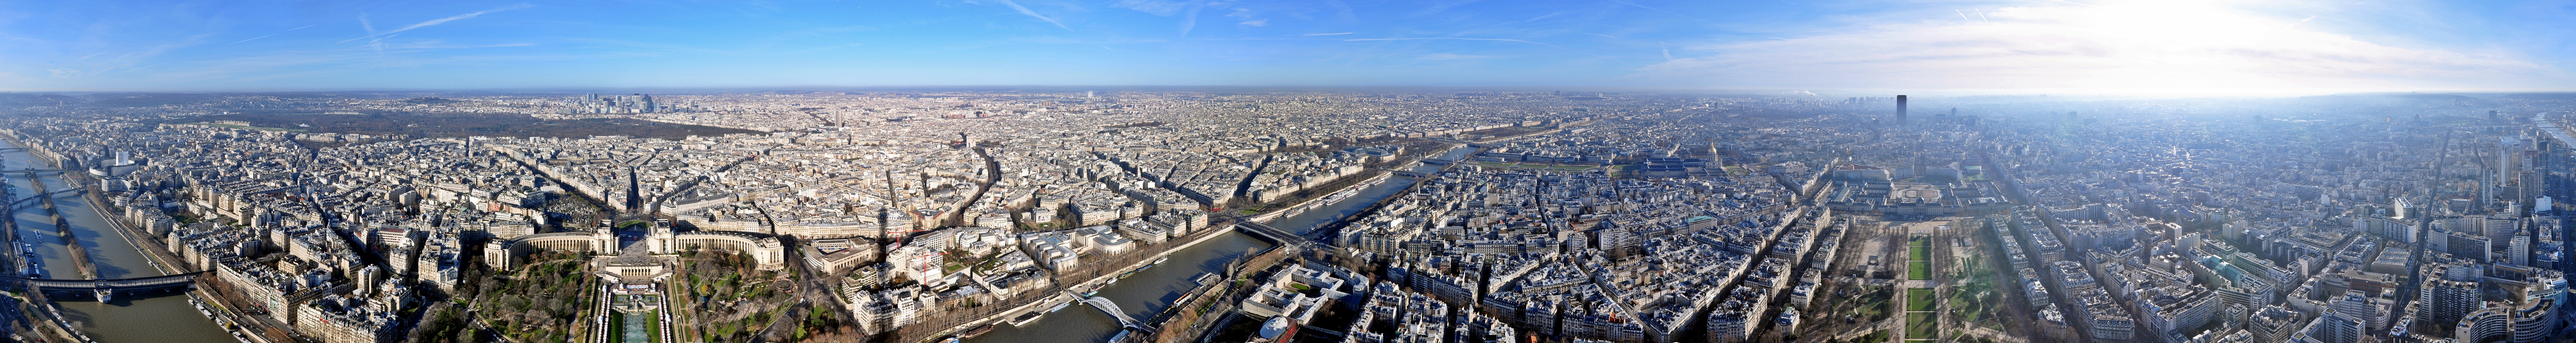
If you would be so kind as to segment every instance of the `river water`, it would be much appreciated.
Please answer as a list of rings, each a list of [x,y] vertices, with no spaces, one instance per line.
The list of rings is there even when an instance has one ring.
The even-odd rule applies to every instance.
[[[1265,223],[1274,227],[1304,235],[1313,230],[1336,223],[1342,219],[1369,209],[1370,205],[1408,189],[1415,183],[1420,182],[1420,178],[1397,175],[1390,175],[1384,182],[1378,185],[1360,190],[1357,194],[1337,202],[1318,207],[1297,215],[1274,219]],[[1462,147],[1449,150],[1442,155],[1444,160],[1459,161],[1475,149]],[[1436,174],[1447,166],[1443,165],[1424,163],[1410,169],[1413,171],[1428,174]]]
[[[1096,295],[1113,301],[1132,318],[1149,321],[1188,291],[1197,287],[1192,278],[1205,273],[1221,273],[1227,264],[1250,253],[1268,249],[1272,244],[1239,232],[1227,231],[1214,238],[1183,250],[1172,253],[1168,261],[1109,286]],[[1014,327],[1004,322],[991,332],[965,340],[974,343],[1077,342],[1106,342],[1122,328],[1117,320],[1097,309],[1075,302],[1024,327]]]
[[[1096,294],[1114,302],[1131,317],[1150,322],[1158,320],[1155,316],[1196,286],[1194,278],[1204,273],[1221,273],[1226,265],[1250,253],[1268,249],[1272,244],[1239,232],[1228,231],[1220,236],[1172,254],[1166,263],[1124,279]],[[1004,323],[991,332],[964,340],[973,343],[1011,343],[1034,342],[1097,343],[1106,342],[1122,329],[1116,319],[1087,305],[1075,303],[1058,311],[1048,314],[1025,327],[1017,327]],[[1281,229],[1301,233],[1330,224],[1342,217],[1363,211],[1380,200],[1396,194],[1420,180],[1412,177],[1390,176],[1386,181],[1338,202],[1321,206],[1298,215],[1267,222]],[[1444,159],[1459,160],[1474,149],[1458,148],[1444,153]],[[1419,172],[1435,173],[1445,166],[1426,164],[1412,169]]]
[[[198,313],[181,292],[120,293],[107,303],[94,302],[85,295],[56,294],[65,298],[58,302],[65,317],[78,324],[83,331],[99,342],[113,343],[136,342],[238,342],[213,321]],[[134,245],[115,232],[83,196],[76,192],[54,197],[57,208],[71,225],[70,231],[88,254],[103,279],[128,278],[168,275],[152,265]],[[22,243],[32,243],[43,261],[47,279],[83,279],[55,225],[40,206],[32,204],[14,215]],[[18,187],[20,197],[33,196],[33,182],[43,182],[47,190],[58,191],[75,187],[60,175],[46,174],[30,178],[23,174],[5,175],[11,185]],[[5,169],[55,169],[24,151],[0,152],[6,158]],[[1,141],[0,147],[16,147]]]

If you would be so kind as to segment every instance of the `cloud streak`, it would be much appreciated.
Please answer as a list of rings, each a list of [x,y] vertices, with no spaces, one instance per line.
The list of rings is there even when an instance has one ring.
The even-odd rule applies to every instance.
[[[514,4],[489,10],[479,11],[426,21],[388,31],[371,33],[370,35],[353,38],[337,42],[342,43],[396,34],[406,31],[441,24],[452,21],[473,18],[481,15],[509,10],[534,7],[529,4]],[[367,24],[368,28],[372,31],[372,24]],[[362,24],[367,22],[361,17]]]
[[[226,45],[230,45],[268,37],[273,36],[285,33],[283,32],[274,34],[266,35],[243,40],[225,44]],[[299,27],[286,30],[284,31],[291,31],[299,29],[311,27],[316,25],[306,25],[308,26]]]
[[[1059,27],[1068,31],[1074,31],[1059,21],[1039,14],[1030,9],[1010,0],[996,0],[999,2],[1013,9],[1019,13],[1028,16],[1044,21]]]
[[[1524,40],[1512,39],[1476,38],[1435,37],[1429,38],[1378,38],[1356,39],[1345,39],[1342,41],[1382,41],[1405,40],[1468,40],[1491,41],[1502,41],[1526,43],[1555,47],[1562,47],[1560,46]]]

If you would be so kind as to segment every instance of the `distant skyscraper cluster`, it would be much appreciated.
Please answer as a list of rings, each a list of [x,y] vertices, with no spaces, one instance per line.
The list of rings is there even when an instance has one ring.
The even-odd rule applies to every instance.
[[[574,113],[650,113],[667,112],[667,108],[655,102],[651,95],[637,93],[625,96],[586,94],[580,97],[568,100],[572,102],[574,107],[558,110],[567,114]]]

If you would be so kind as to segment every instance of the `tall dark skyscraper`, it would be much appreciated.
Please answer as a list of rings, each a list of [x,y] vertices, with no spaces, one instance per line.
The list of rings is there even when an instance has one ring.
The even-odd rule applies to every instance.
[[[1907,117],[1908,95],[1896,95],[1896,124],[1901,125],[1907,124]]]

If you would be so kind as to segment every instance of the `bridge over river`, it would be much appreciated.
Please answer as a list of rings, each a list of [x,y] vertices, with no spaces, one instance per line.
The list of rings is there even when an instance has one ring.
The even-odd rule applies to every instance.
[[[1067,291],[1065,295],[1073,297],[1088,305],[1105,312],[1115,317],[1123,328],[1130,330],[1142,331],[1148,333],[1156,333],[1155,329],[1143,322],[1127,315],[1113,302],[1103,297],[1086,297]]]
[[[122,290],[140,290],[187,286],[194,283],[195,279],[205,272],[202,271],[160,276],[135,278],[82,280],[46,279],[0,276],[0,289],[23,291],[32,286],[48,290],[73,291]]]

